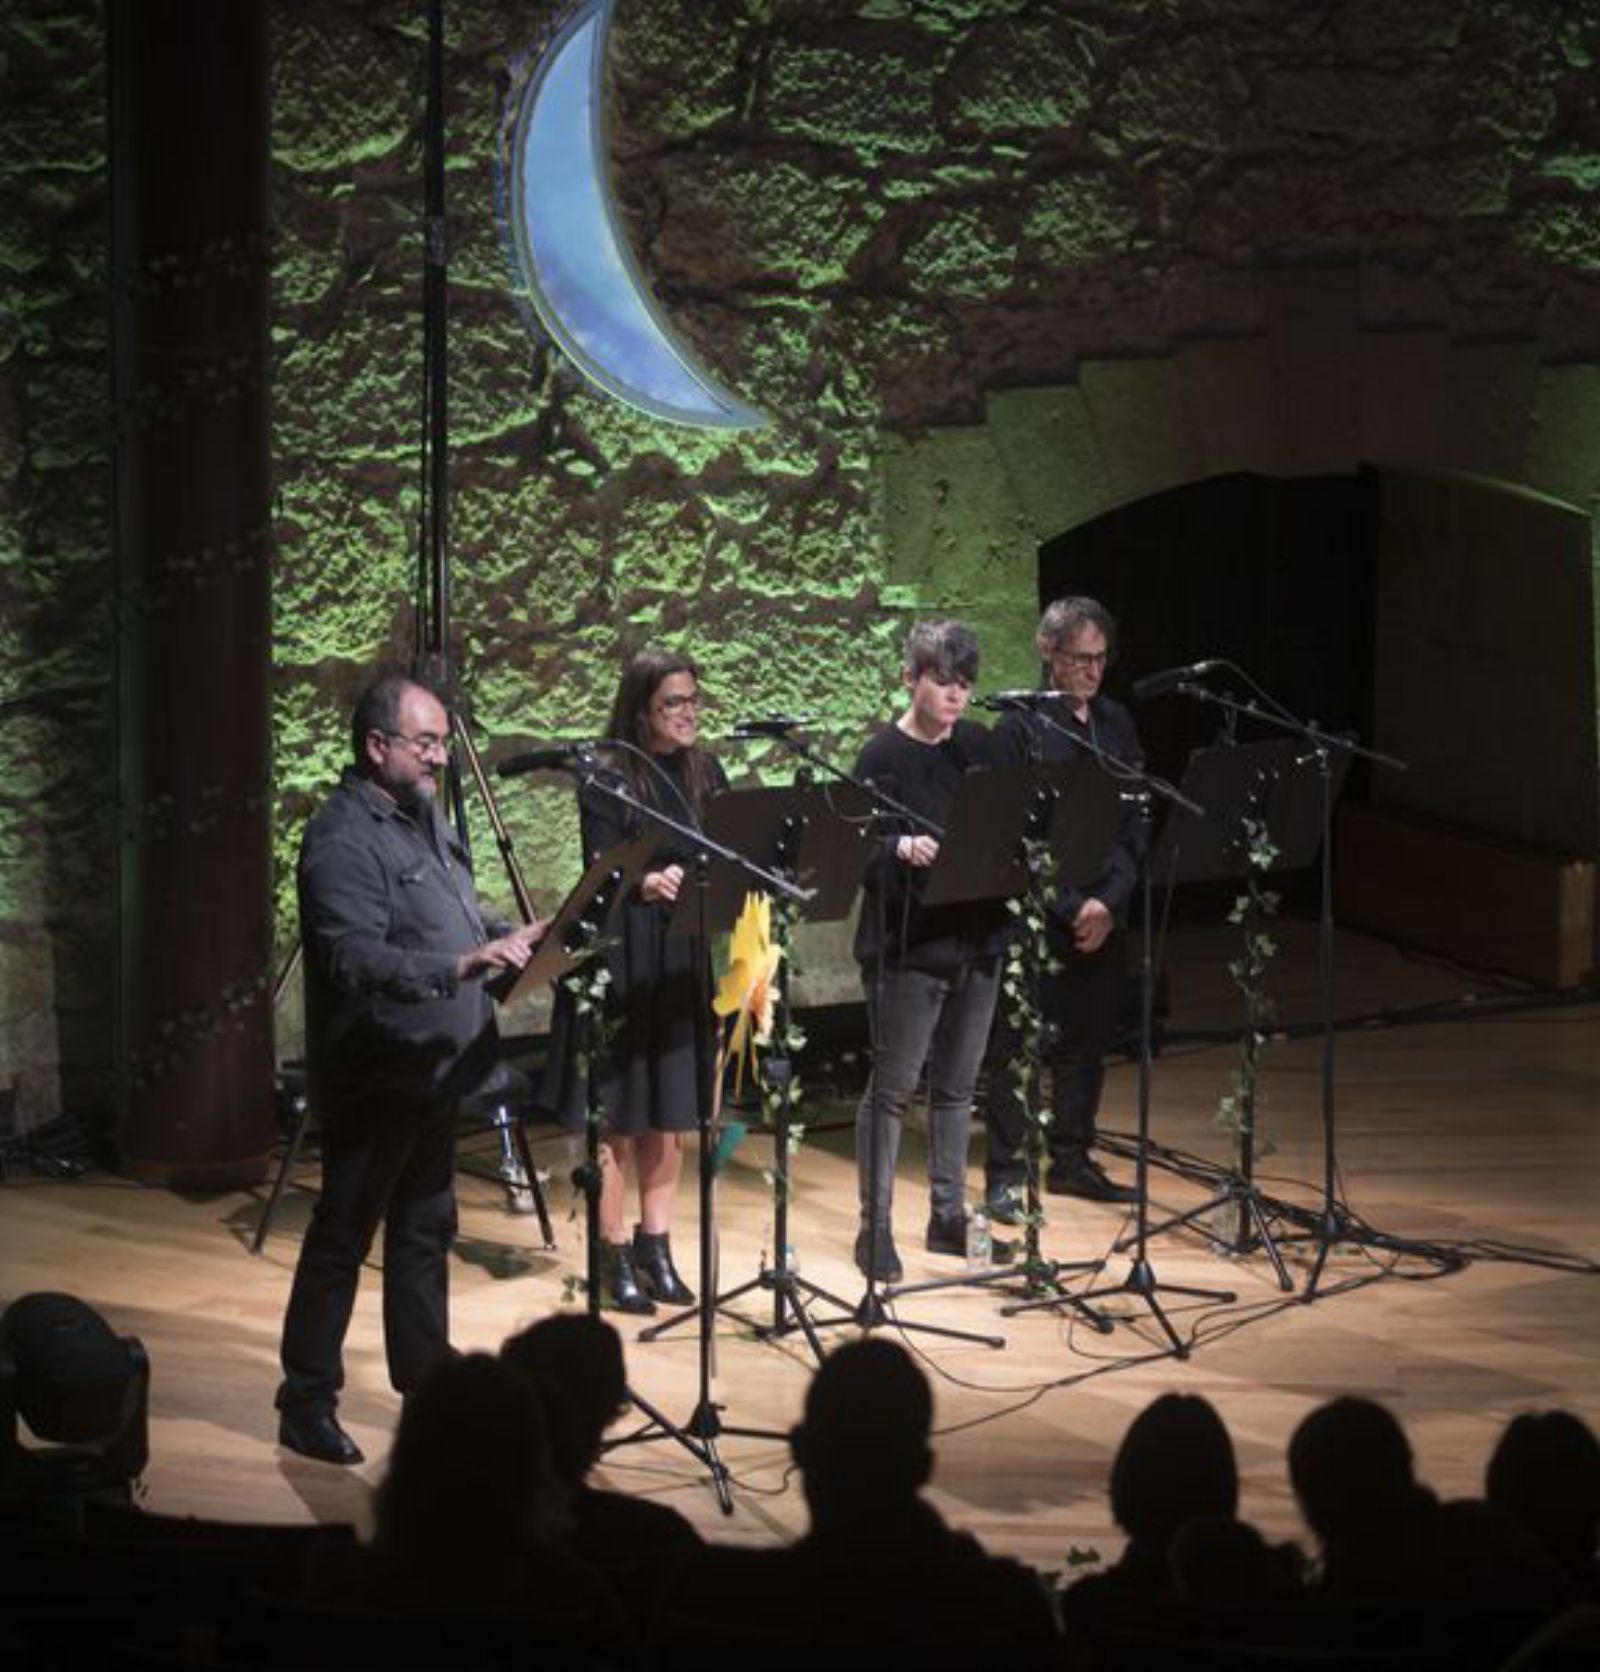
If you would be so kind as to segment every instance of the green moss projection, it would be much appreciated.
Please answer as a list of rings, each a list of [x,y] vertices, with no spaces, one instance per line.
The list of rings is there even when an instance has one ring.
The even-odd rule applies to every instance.
[[[736,438],[654,426],[583,388],[528,333],[506,288],[491,164],[509,61],[554,24],[550,0],[448,0],[456,651],[485,749],[598,730],[621,657],[653,635],[694,647],[706,660],[713,735],[740,710],[798,706],[845,753],[893,706],[895,645],[909,615],[963,611],[981,627],[987,680],[1027,680],[1036,542],[1150,484],[1260,464],[1295,438],[1241,419],[1271,360],[1274,277],[1329,267],[1359,274],[1360,343],[1393,340],[1418,358],[1367,417],[1403,426],[1433,366],[1448,443],[1479,472],[1595,508],[1600,304],[1600,157],[1596,151],[1600,0],[1117,0],[622,0],[613,49],[617,185],[636,251],[673,320],[726,383],[777,416],[771,431]],[[0,1018],[0,1082],[24,1123],[105,1103],[113,883],[110,450],[104,15],[94,0],[12,0],[0,14]],[[273,0],[277,821],[280,944],[293,934],[292,861],[302,821],[343,763],[347,705],[370,662],[410,655],[420,390],[422,10],[411,0]],[[569,788],[525,779],[502,797],[518,850],[543,902],[564,889],[576,861]],[[755,745],[729,764],[776,773],[772,750]],[[485,881],[505,895],[475,806]]]
[[[996,392],[1067,385],[1085,360],[1168,352],[1188,334],[1262,330],[1256,268],[1319,261],[1369,262],[1403,323],[1411,275],[1426,273],[1450,330],[1467,337],[1542,317],[1580,359],[1592,350],[1595,163],[1582,138],[1585,72],[1600,36],[1595,5],[1499,0],[1464,19],[1455,0],[1339,4],[1326,30],[1281,0],[1205,0],[1067,9],[1035,0],[622,0],[612,49],[618,195],[636,252],[674,322],[727,385],[775,415],[770,431],[736,437],[656,426],[586,389],[527,332],[504,278],[491,163],[507,66],[557,20],[557,7],[480,0],[450,7],[452,534],[457,659],[485,749],[597,731],[622,658],[652,637],[687,645],[705,659],[712,734],[743,709],[795,707],[824,716],[823,733],[847,753],[892,704],[897,637],[914,614],[966,612],[982,629],[989,678],[1030,678],[1037,506],[1069,519],[1102,507],[1117,460],[1038,453],[1039,482],[1006,476],[1030,446],[1013,435],[1005,463],[981,428]],[[420,364],[419,33],[413,9],[394,1],[312,8],[274,7],[279,245],[278,346],[280,853],[291,854],[300,820],[341,755],[339,717],[367,663],[409,653]],[[576,864],[569,792],[559,781],[508,786],[502,806],[540,899],[554,899]],[[483,847],[484,882],[504,902],[491,849]],[[292,929],[287,869],[279,885],[284,938]],[[768,754],[729,760],[772,772]]]
[[[114,828],[106,786],[111,772],[110,445],[104,110],[104,19],[99,5],[16,0],[0,14],[0,420],[0,1082],[14,1123],[28,1128],[61,1111],[102,1112],[108,1101]]]

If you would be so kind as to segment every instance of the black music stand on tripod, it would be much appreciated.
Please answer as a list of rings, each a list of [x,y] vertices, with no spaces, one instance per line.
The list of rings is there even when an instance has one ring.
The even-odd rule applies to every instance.
[[[547,981],[554,983],[597,954],[623,898],[635,887],[660,839],[655,833],[613,846],[594,860],[558,910],[542,942],[518,978],[510,996],[518,997]],[[579,1048],[590,1066],[584,1161],[572,1176],[585,1203],[585,1286],[587,1310],[596,1317],[601,1312],[599,1199],[601,1183],[599,1147],[600,1120],[593,1093],[594,1018],[592,1010],[581,1009],[574,1021],[580,1032]],[[688,1430],[674,1424],[630,1385],[625,1388],[625,1398],[662,1437],[672,1438],[708,1469],[724,1513],[732,1513],[725,1469],[714,1451]]]
[[[1150,1118],[1153,1065],[1154,995],[1152,859],[1147,835],[1152,821],[1151,794],[1153,789],[1173,799],[1174,817],[1181,806],[1192,816],[1204,814],[1200,806],[1158,779],[1137,773],[1145,787],[1137,796],[1146,834],[1141,865],[1140,1011],[1135,1172],[1135,1231],[1131,1242],[1124,1238],[1113,1244],[1113,1253],[1133,1246],[1135,1253],[1121,1285],[1084,1292],[1083,1301],[1121,1295],[1141,1301],[1168,1341],[1174,1357],[1187,1359],[1190,1349],[1176,1331],[1158,1297],[1163,1293],[1184,1298],[1228,1304],[1236,1299],[1235,1293],[1161,1282],[1148,1255]]]
[[[744,880],[738,899],[750,885],[799,902],[808,898],[807,892],[687,824],[682,823],[629,793],[605,766],[581,754],[571,763],[585,793],[610,801],[659,840],[675,835],[692,856],[667,932],[695,936],[698,994],[695,1009],[695,1052],[701,1080],[697,1114],[700,1239],[698,1319],[697,1402],[689,1420],[679,1428],[654,1413],[645,1428],[612,1443],[617,1446],[671,1438],[687,1446],[707,1464],[723,1513],[733,1513],[729,1474],[716,1448],[717,1437],[726,1432],[765,1438],[782,1438],[772,1431],[740,1429],[724,1425],[711,1395],[714,1312],[714,1167],[711,1106],[713,1087],[705,1083],[705,1065],[712,1061],[708,1031],[711,1014],[710,937],[719,928],[731,928],[733,916],[718,924],[709,913],[710,886],[715,867],[730,868]],[[731,899],[732,891],[719,884],[718,899]]]
[[[1195,816],[1204,811],[1196,802],[1133,762],[1120,759],[1100,747],[1093,738],[1068,731],[1077,751],[1076,764],[1091,784],[1102,780],[1113,793],[1109,820],[1099,827],[1096,841],[1077,836],[1077,851],[1060,852],[1061,844],[1073,841],[1072,833],[1055,837],[1062,876],[1069,883],[1083,888],[1097,879],[1099,864],[1085,855],[1102,856],[1112,839],[1116,818],[1115,800],[1136,799],[1144,825],[1142,856],[1141,1002],[1135,1228],[1136,1255],[1122,1283],[1108,1288],[1090,1289],[1075,1297],[1081,1306],[1101,1297],[1130,1295],[1143,1303],[1167,1338],[1175,1357],[1186,1357],[1189,1349],[1177,1334],[1157,1296],[1163,1292],[1186,1298],[1227,1302],[1234,1298],[1230,1292],[1203,1290],[1160,1282],[1147,1255],[1149,1126],[1153,1049],[1153,930],[1148,833],[1153,795],[1158,795]],[[1027,1299],[1003,1310],[1005,1316],[1055,1308],[1059,1303],[1051,1298]],[[1065,731],[1046,713],[1036,716],[1042,725]],[[1115,1252],[1129,1245],[1124,1241],[1112,1245]]]
[[[635,885],[658,841],[652,835],[613,846],[594,860],[559,907],[544,936],[507,995],[508,1001],[523,997],[548,981],[553,985],[592,956],[603,941],[620,900]],[[572,1177],[586,1204],[586,1289],[590,1312],[599,1311],[598,1260],[598,1126],[591,1097],[586,1124],[586,1161]],[[594,1049],[592,1017],[581,1010],[577,1019],[584,1057],[590,1058]]]
[[[1146,874],[1161,868],[1171,884],[1243,877],[1256,868],[1264,874],[1303,870],[1315,859],[1318,836],[1312,783],[1292,741],[1265,740],[1199,749],[1191,757],[1183,780],[1184,791],[1211,811],[1200,816],[1177,810],[1168,818]],[[1262,1195],[1255,1183],[1256,1091],[1248,1078],[1242,1087],[1234,1162],[1217,1173],[1215,1191],[1199,1204],[1146,1229],[1149,1237],[1191,1225],[1236,1257],[1260,1250],[1267,1254],[1281,1290],[1289,1294],[1295,1287],[1272,1231],[1270,1218],[1283,1212],[1283,1205]],[[1270,864],[1257,866],[1245,828],[1253,820],[1275,851]],[[1222,1236],[1198,1222],[1213,1214],[1231,1211],[1235,1222],[1231,1236]],[[1259,1033],[1266,1022],[1252,996],[1244,1027]]]
[[[804,915],[811,923],[844,919],[858,891],[866,856],[862,822],[869,810],[866,798],[852,788],[798,785],[725,791],[708,802],[703,821],[708,832],[734,850],[761,857],[773,872],[788,877],[813,891]],[[775,1051],[767,1053],[760,1070],[775,1089],[772,1243],[776,1264],[763,1263],[756,1277],[714,1297],[713,1309],[753,1328],[759,1339],[775,1339],[799,1328],[819,1363],[824,1353],[806,1303],[819,1300],[847,1309],[848,1301],[802,1278],[792,1262],[793,1250],[789,1237],[792,1062]],[[745,881],[732,867],[719,867],[711,875],[707,909],[713,923],[733,923],[745,901]],[[773,1295],[772,1324],[755,1324],[731,1308],[732,1302],[759,1290]],[[777,1035],[784,1038],[788,996],[787,969],[780,962],[776,980]],[[695,1306],[640,1332],[640,1340],[653,1340],[699,1314]]]
[[[1301,806],[1299,818],[1320,850],[1319,967],[1323,1157],[1321,1202],[1315,1211],[1286,1203],[1274,1204],[1281,1215],[1309,1228],[1282,1238],[1283,1243],[1313,1243],[1317,1251],[1300,1298],[1307,1305],[1317,1297],[1328,1258],[1336,1244],[1346,1244],[1423,1258],[1449,1271],[1462,1261],[1427,1244],[1381,1232],[1357,1220],[1339,1199],[1335,1107],[1335,1034],[1333,1012],[1334,922],[1332,900],[1332,812],[1350,760],[1356,756],[1393,770],[1407,770],[1405,761],[1358,745],[1350,737],[1331,734],[1292,715],[1235,668],[1269,705],[1240,701],[1186,681],[1175,688],[1181,693],[1224,709],[1230,727],[1240,715],[1267,724],[1297,740],[1283,746],[1308,751],[1295,757],[1299,767],[1315,764],[1318,792],[1313,802]]]
[[[1055,764],[1013,765],[971,772],[963,779],[953,803],[938,857],[930,873],[923,900],[928,905],[1016,897],[1037,886],[1028,858],[1032,842],[1049,841],[1060,864],[1070,862],[1073,881],[1097,875],[1116,822],[1116,789],[1107,776],[1095,767],[1093,783],[1084,773],[1085,762],[1076,760]],[[1005,1317],[1038,1305],[1067,1306],[1104,1334],[1112,1324],[1059,1282],[1063,1273],[1098,1272],[1102,1261],[1061,1262],[1044,1258],[1040,1248],[1041,1198],[1038,1179],[1042,1129],[1031,1122],[1026,1155],[1026,1200],[1023,1261],[961,1276],[889,1287],[889,1298],[961,1287],[1007,1289],[1016,1284],[1027,1306],[1001,1308]]]

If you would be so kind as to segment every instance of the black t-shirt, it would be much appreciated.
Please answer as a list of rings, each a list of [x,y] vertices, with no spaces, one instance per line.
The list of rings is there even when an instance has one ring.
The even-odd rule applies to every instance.
[[[1089,702],[1087,722],[1079,720],[1064,703],[1052,707],[1050,726],[1028,712],[1011,712],[1004,715],[992,734],[994,754],[997,764],[1061,763],[1081,754],[1077,739],[1093,743],[1112,757],[1142,771],[1144,756],[1136,727],[1128,708],[1100,693]],[[1124,923],[1137,883],[1146,843],[1145,824],[1133,802],[1121,803],[1117,825],[1100,875],[1087,888],[1062,887],[1052,911],[1059,925],[1070,925],[1085,897],[1095,897],[1105,903],[1119,923]]]
[[[998,952],[1003,943],[1007,915],[1002,901],[984,901],[922,906],[919,899],[927,883],[929,869],[910,866],[894,856],[899,836],[918,832],[910,820],[887,821],[866,873],[854,949],[858,962],[869,968],[879,951],[880,899],[888,958],[906,967],[948,974],[970,959]],[[884,793],[912,811],[940,826],[947,820],[961,780],[969,769],[994,765],[990,732],[973,722],[959,721],[948,738],[938,743],[924,743],[891,724],[876,733],[860,751],[854,776],[874,782]]]

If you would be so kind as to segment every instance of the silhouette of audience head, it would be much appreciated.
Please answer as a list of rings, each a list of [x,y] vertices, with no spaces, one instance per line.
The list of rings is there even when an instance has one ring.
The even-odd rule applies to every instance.
[[[1304,1418],[1291,1437],[1288,1453],[1289,1475],[1305,1520],[1322,1544],[1342,1544],[1417,1508],[1427,1497],[1414,1479],[1412,1448],[1400,1423],[1384,1406],[1364,1398],[1346,1395],[1326,1403]]]
[[[407,1566],[422,1560],[457,1571],[489,1556],[496,1567],[511,1553],[550,1536],[561,1526],[566,1499],[549,1461],[546,1424],[539,1400],[529,1380],[485,1353],[444,1359],[405,1401],[385,1477],[376,1495],[376,1546],[390,1561]]]
[[[1569,1572],[1580,1573],[1594,1564],[1600,1537],[1600,1442],[1586,1423],[1573,1413],[1559,1410],[1518,1415],[1505,1429],[1486,1468],[1486,1498],[1526,1527]]]
[[[600,1454],[604,1433],[623,1408],[627,1393],[622,1340],[613,1325],[588,1313],[559,1313],[540,1320],[507,1340],[501,1347],[501,1359],[522,1375],[533,1378],[545,1403],[553,1442],[563,1477],[574,1483],[581,1481]]]
[[[902,1347],[889,1340],[871,1338],[844,1345],[825,1358],[808,1388],[802,1423],[791,1431],[791,1445],[814,1522],[846,1506],[854,1513],[869,1505],[889,1507],[915,1498],[932,1473],[932,1391],[926,1376]]]
[[[1292,1595],[1299,1578],[1289,1552],[1270,1546],[1256,1528],[1243,1521],[1220,1515],[1203,1515],[1190,1518],[1172,1535],[1167,1556],[1173,1594],[1182,1601],[1221,1605],[1243,1605],[1276,1601]]]
[[[1213,1405],[1202,1396],[1170,1393],[1158,1397],[1135,1418],[1124,1435],[1111,1469],[1110,1492],[1113,1517],[1133,1543],[1154,1549],[1164,1547],[1180,1525],[1197,1516],[1233,1518],[1238,1504],[1238,1477],[1231,1437]]]

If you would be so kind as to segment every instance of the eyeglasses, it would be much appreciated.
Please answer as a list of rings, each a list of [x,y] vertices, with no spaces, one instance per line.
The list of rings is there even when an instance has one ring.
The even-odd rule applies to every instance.
[[[405,744],[420,756],[435,754],[449,755],[452,747],[451,738],[428,732],[411,735],[386,731],[381,734],[390,741]]]
[[[664,713],[676,713],[686,709],[692,709],[697,711],[705,705],[705,697],[697,692],[688,694],[667,694],[658,698],[655,705]]]
[[[1091,668],[1104,668],[1109,664],[1110,653],[1104,650],[1097,652],[1061,651],[1052,652],[1051,661],[1076,670],[1087,670]]]

